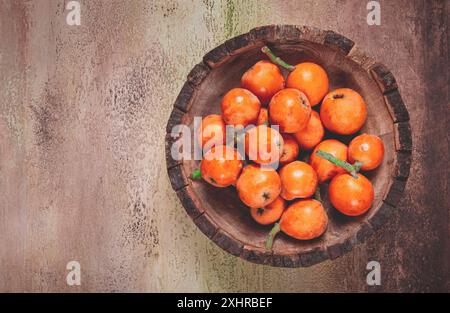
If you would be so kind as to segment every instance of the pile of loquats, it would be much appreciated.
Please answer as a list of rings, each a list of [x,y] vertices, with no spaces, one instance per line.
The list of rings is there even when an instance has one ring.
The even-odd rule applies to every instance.
[[[375,135],[361,134],[354,136],[348,146],[339,140],[325,138],[326,132],[343,136],[355,135],[365,123],[367,114],[365,101],[359,93],[349,88],[340,88],[329,92],[329,79],[326,71],[318,64],[306,62],[293,66],[280,59],[266,46],[261,50],[270,60],[260,60],[243,74],[240,87],[229,90],[221,100],[221,115],[210,115],[203,118],[201,126],[198,130],[200,146],[205,150],[199,171],[193,172],[192,179],[201,179],[216,187],[235,186],[240,199],[249,208],[249,212],[255,221],[262,225],[274,224],[266,240],[266,248],[271,249],[274,238],[280,231],[299,240],[310,240],[321,236],[327,229],[328,217],[321,200],[319,185],[328,183],[329,200],[335,209],[348,216],[360,216],[371,208],[374,197],[373,184],[359,172],[375,170],[382,162],[384,155],[383,141]],[[226,139],[226,125],[244,127],[255,124],[244,132],[243,142],[246,156],[241,155],[236,148],[238,138],[230,144]],[[270,158],[262,155],[260,145],[264,145],[266,153],[270,153]],[[286,79],[279,67],[287,69],[289,73]],[[250,138],[256,138],[256,145],[250,145]],[[300,150],[306,157],[299,161]]]

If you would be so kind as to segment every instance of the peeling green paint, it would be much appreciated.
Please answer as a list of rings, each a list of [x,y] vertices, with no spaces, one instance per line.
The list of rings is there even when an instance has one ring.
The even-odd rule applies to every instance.
[[[226,2],[225,19],[225,23],[224,27],[225,31],[227,37],[230,37],[234,35],[235,24],[234,20],[235,12],[235,6],[234,1],[228,1]]]

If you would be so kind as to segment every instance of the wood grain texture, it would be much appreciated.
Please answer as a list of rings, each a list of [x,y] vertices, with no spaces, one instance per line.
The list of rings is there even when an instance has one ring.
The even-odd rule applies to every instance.
[[[65,24],[65,0],[16,1],[0,0],[0,30],[2,37],[0,48],[0,195],[0,291],[388,291],[448,291],[450,267],[448,168],[448,1],[381,1],[382,17],[381,26],[367,26],[364,1],[126,1],[82,1],[81,27],[70,27]],[[166,173],[164,152],[165,128],[171,109],[188,73],[207,51],[234,36],[265,24],[304,24],[332,30],[349,38],[391,70],[410,114],[409,121],[413,139],[411,173],[396,212],[390,212],[387,224],[354,250],[340,258],[307,268],[282,269],[252,264],[224,252],[199,231],[182,207]],[[65,283],[66,265],[69,260],[79,260],[82,268],[82,286],[69,288]],[[366,263],[371,260],[380,261],[382,271],[382,285],[374,288],[366,285]],[[202,76],[192,76],[193,84]],[[338,246],[345,249],[345,241]]]

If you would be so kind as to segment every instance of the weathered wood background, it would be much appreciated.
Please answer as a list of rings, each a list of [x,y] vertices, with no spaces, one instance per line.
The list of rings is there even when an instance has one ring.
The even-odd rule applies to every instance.
[[[141,1],[81,0],[81,26],[67,26],[65,1],[30,1],[0,0],[0,291],[259,291],[449,291],[450,242],[449,238],[448,43],[448,20],[449,1],[404,0],[394,1],[381,0],[381,26],[367,26],[367,1],[211,1]],[[251,264],[224,252],[202,234],[188,217],[170,186],[164,164],[164,128],[174,100],[188,72],[207,51],[229,38],[257,26],[271,23],[307,25],[334,30],[352,39],[375,58],[385,63],[393,72],[410,113],[414,147],[412,168],[405,195],[394,218],[364,244],[343,257],[308,268],[284,269]],[[371,260],[380,261],[382,273],[382,286],[370,287],[366,284],[366,264]],[[69,287],[66,283],[66,263],[72,260],[80,261],[82,274],[81,286]]]

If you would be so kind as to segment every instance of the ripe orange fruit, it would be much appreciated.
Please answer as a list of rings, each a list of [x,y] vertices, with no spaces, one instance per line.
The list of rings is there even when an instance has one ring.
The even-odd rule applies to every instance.
[[[301,240],[308,240],[316,238],[322,235],[326,230],[328,222],[328,217],[321,203],[316,200],[311,199],[309,200],[301,200],[296,202],[289,206],[282,216],[280,222],[280,228],[283,232],[292,237]]]
[[[248,70],[244,73],[241,79],[241,86],[249,90],[258,97],[263,105],[267,104],[275,93],[284,88],[285,80],[279,68],[274,64],[268,61],[263,60],[258,62],[254,65]]]
[[[246,126],[249,124],[255,124],[258,118],[259,112],[261,107],[260,102],[256,96],[248,90],[241,88],[234,88],[227,92],[223,98],[221,103],[222,115],[223,119],[227,125],[236,125]]]
[[[273,202],[262,208],[250,208],[251,215],[256,222],[262,225],[267,225],[272,224],[279,220],[284,211],[286,207],[285,201],[281,197],[277,197]]]
[[[249,158],[256,163],[261,164],[270,164],[278,161],[282,155],[284,143],[283,139],[280,133],[276,130],[272,128],[265,125],[259,125],[248,130],[245,135],[245,151]]]
[[[312,167],[308,164],[304,162],[300,161],[295,161],[288,164],[281,168],[280,172],[280,176],[282,184],[281,197],[287,200],[292,200],[296,198],[307,198],[312,196],[315,192],[317,188],[318,184],[318,178],[316,173]]]
[[[289,163],[297,159],[299,152],[299,146],[297,142],[293,136],[288,134],[282,134],[283,140],[284,141],[282,154],[279,160],[280,164],[284,165]]]
[[[294,88],[299,90],[305,94],[309,100],[312,107],[319,104],[323,97],[327,94],[329,86],[329,81],[328,76],[325,70],[320,66],[314,63],[308,62],[304,62],[296,65],[294,70],[289,74],[287,79],[286,86],[289,88]]]
[[[226,187],[236,183],[243,166],[243,163],[239,154],[235,149],[229,146],[222,145],[220,146],[215,146],[208,151],[204,156],[201,162],[201,174],[203,179],[212,185],[218,187]]]
[[[384,145],[382,140],[378,136],[366,134],[361,134],[353,139],[349,144],[348,153],[348,158],[351,163],[358,161],[362,163],[361,170],[372,170],[378,167],[381,163],[383,159],[384,155]]]
[[[279,196],[281,189],[281,181],[277,172],[270,168],[263,168],[252,164],[245,167],[238,179],[236,185],[239,197],[243,203],[252,208],[262,208],[273,202]]]
[[[348,88],[340,88],[328,93],[323,100],[320,110],[320,116],[323,123],[326,128],[335,133],[343,135],[349,135],[358,131],[363,125],[367,116],[366,105],[360,94],[353,90]]]
[[[211,114],[202,119],[201,127],[197,129],[198,135],[199,146],[203,148],[207,151],[211,148],[216,145],[223,145],[225,142],[226,136],[226,126],[220,115],[215,114]]]
[[[312,111],[311,116],[305,128],[298,132],[294,134],[295,137],[301,149],[308,150],[312,149],[321,142],[324,136],[325,132],[324,128],[320,119],[319,115],[316,111]]]
[[[268,112],[267,108],[261,108],[260,112],[259,113],[257,121],[257,125],[264,125],[269,126],[269,121]]]
[[[374,190],[371,182],[361,174],[357,173],[358,179],[349,174],[345,173],[337,175],[333,178],[329,185],[329,196],[331,204],[340,212],[346,215],[353,216],[357,216],[362,214],[369,210],[372,204],[374,197]]]
[[[346,145],[334,139],[329,139],[323,141],[317,145],[311,154],[310,159],[310,163],[312,167],[317,173],[319,181],[322,183],[327,181],[336,175],[341,173],[345,173],[345,169],[341,167],[337,166],[326,160],[316,155],[316,153],[319,149],[323,151],[331,154],[335,157],[343,161],[347,161],[347,157],[348,149]]]
[[[296,89],[290,88],[286,88],[275,94],[272,98],[269,105],[269,116],[271,124],[275,125],[279,125],[281,132],[288,133],[295,133],[306,127],[311,115],[311,107],[307,98],[303,93]]]

